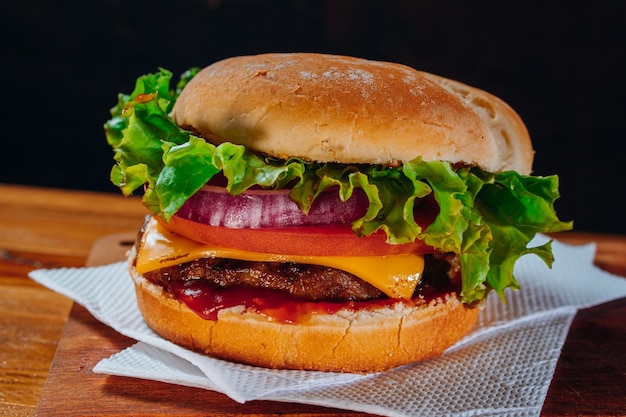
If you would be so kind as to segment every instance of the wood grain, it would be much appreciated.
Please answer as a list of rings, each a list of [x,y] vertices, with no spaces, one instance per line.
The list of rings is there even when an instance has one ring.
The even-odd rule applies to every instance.
[[[56,350],[56,342],[61,337],[61,333],[72,303],[69,299],[45,289],[24,277],[31,267],[20,267],[1,260],[0,289],[0,415],[15,416],[29,416],[33,414],[42,392],[42,388],[47,377],[50,365]],[[9,266],[8,272],[4,272],[4,266]]]
[[[28,259],[28,254],[65,257],[73,263],[80,261],[84,262],[95,240],[106,235],[138,229],[147,211],[136,197],[125,198],[120,195],[90,192],[37,188],[9,185],[0,185],[0,246],[5,252],[9,251],[14,254],[20,254],[23,259]]]
[[[626,336],[624,330],[624,319],[626,315],[626,298],[579,311],[572,324],[564,347],[561,353],[550,388],[549,393],[543,406],[542,415],[547,416],[611,416],[626,415]]]
[[[72,305],[72,301],[37,284],[28,278],[27,273],[35,268],[71,266],[84,266],[95,240],[105,235],[138,229],[146,212],[137,198],[125,198],[119,195],[83,192],[0,184],[0,415],[13,416],[31,416],[35,414],[48,373]]]

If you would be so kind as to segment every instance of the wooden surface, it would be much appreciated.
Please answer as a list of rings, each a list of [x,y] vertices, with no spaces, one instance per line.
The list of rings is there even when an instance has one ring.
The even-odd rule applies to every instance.
[[[28,272],[39,267],[83,266],[95,241],[99,238],[111,234],[137,229],[145,214],[145,210],[136,198],[126,199],[120,196],[4,185],[0,184],[0,415],[15,416],[33,416],[39,403],[44,384],[72,304],[70,300],[46,289],[27,278]]]
[[[89,371],[98,360],[133,342],[96,321],[89,313],[69,300],[42,287],[27,278],[28,271],[41,267],[78,266],[103,262],[120,256],[119,242],[129,242],[141,223],[145,210],[137,199],[105,194],[0,185],[0,415],[20,416],[79,415],[143,415],[159,413],[193,416],[200,415],[337,415],[338,411],[312,406],[256,401],[242,405],[213,392],[130,378],[97,375]],[[574,321],[560,359],[542,412],[544,416],[626,415],[626,298],[579,312]],[[597,265],[611,272],[626,277],[626,237],[570,232],[558,236],[560,240],[576,243],[596,242],[598,246]],[[73,377],[75,389],[69,390],[63,380]]]

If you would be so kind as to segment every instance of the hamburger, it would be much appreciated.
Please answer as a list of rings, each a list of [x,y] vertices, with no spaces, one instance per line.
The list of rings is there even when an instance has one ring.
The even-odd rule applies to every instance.
[[[517,114],[502,100],[477,88],[399,64],[323,54],[295,53],[235,57],[185,72],[175,85],[168,69],[139,77],[132,94],[121,94],[104,131],[116,157],[110,178],[126,196],[139,191],[149,212],[128,258],[139,309],[148,325],[166,339],[199,352],[232,361],[269,368],[371,373],[438,356],[473,329],[486,296],[494,292],[504,300],[506,289],[520,288],[512,270],[518,257],[532,253],[552,265],[551,243],[529,248],[534,234],[569,230],[573,224],[557,219],[553,202],[559,197],[557,176],[530,176],[534,153],[527,129]]]

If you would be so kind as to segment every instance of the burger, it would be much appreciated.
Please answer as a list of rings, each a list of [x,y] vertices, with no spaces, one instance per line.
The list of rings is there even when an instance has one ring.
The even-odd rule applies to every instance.
[[[126,196],[139,191],[149,212],[128,258],[139,310],[149,326],[169,341],[217,358],[268,368],[367,373],[380,371],[438,356],[473,329],[485,298],[492,292],[505,300],[505,290],[520,288],[512,270],[518,257],[532,253],[552,265],[551,243],[528,247],[535,234],[568,230],[573,224],[558,220],[553,203],[559,197],[557,176],[531,177],[533,150],[527,130],[517,114],[505,102],[477,88],[399,64],[323,54],[295,53],[235,57],[185,72],[174,85],[172,72],[164,69],[139,77],[132,94],[121,94],[104,129],[116,159],[110,178]]]

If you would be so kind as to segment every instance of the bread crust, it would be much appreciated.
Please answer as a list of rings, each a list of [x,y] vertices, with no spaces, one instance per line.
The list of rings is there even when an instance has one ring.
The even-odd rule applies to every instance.
[[[426,304],[410,307],[400,303],[373,311],[341,311],[335,314],[316,314],[299,324],[287,324],[271,320],[262,314],[236,307],[223,310],[219,313],[217,321],[205,320],[167,293],[163,288],[148,281],[131,266],[130,271],[134,281],[138,307],[147,324],[161,336],[184,347],[226,360],[268,368],[363,373],[380,371],[441,355],[450,346],[472,330],[480,310],[464,306],[453,293]]]
[[[438,160],[475,165],[491,172],[514,170],[524,174],[531,172],[534,153],[526,127],[518,115],[502,100],[486,92],[455,81],[398,64],[341,56],[305,53],[267,54],[229,58],[205,68],[185,86],[171,113],[178,125],[199,133],[210,142],[217,144],[227,141],[244,145],[250,149],[281,158],[296,157],[321,162],[384,164],[392,165],[420,157],[428,161]]]

